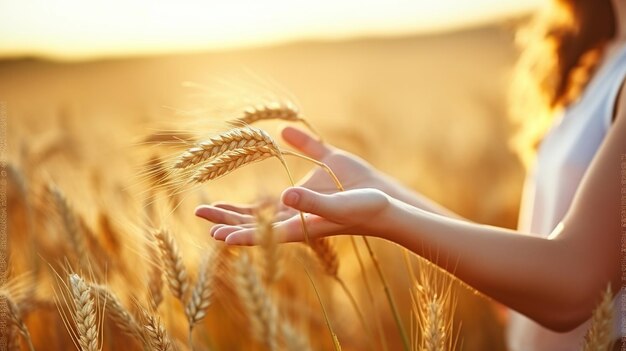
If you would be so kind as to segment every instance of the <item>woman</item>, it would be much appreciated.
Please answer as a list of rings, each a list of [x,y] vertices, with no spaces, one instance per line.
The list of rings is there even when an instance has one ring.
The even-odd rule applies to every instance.
[[[311,237],[345,234],[371,235],[393,241],[422,256],[435,248],[443,257],[458,258],[454,274],[482,292],[518,312],[512,315],[509,331],[510,350],[579,350],[589,317],[609,282],[616,292],[622,286],[620,266],[620,238],[626,228],[626,212],[620,200],[625,199],[626,181],[626,95],[623,86],[626,71],[626,0],[555,0],[552,15],[541,18],[534,34],[541,36],[541,40],[531,40],[520,64],[527,74],[520,81],[533,83],[518,91],[518,113],[534,116],[550,115],[552,127],[542,137],[535,164],[526,181],[519,227],[516,231],[472,223],[412,192],[375,170],[363,160],[319,142],[297,129],[287,128],[282,132],[285,140],[304,153],[329,165],[337,174],[348,191],[333,194],[333,185],[322,171],[316,171],[299,186],[285,190],[281,198],[286,208],[276,228],[285,235],[285,241],[300,241],[304,239],[296,209],[309,213],[306,219]],[[253,244],[252,217],[248,208],[222,204],[198,207],[197,215],[219,224],[210,229],[214,238],[238,245]],[[532,101],[538,102],[548,114],[530,108]],[[527,130],[538,131],[534,122]]]

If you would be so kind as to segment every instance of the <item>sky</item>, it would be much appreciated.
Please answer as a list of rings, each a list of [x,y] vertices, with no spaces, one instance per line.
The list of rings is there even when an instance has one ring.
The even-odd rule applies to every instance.
[[[297,40],[318,39],[336,39],[369,36],[384,36],[447,30],[510,17],[531,11],[542,5],[547,0],[280,0],[40,0],[0,0],[0,57],[27,55],[37,55],[67,59],[218,50],[273,44]]]

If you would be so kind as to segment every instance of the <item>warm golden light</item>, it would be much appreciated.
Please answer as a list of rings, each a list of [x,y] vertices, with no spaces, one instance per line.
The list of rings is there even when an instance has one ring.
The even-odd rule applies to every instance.
[[[0,56],[33,55],[45,55],[66,58],[73,58],[219,49],[257,45],[301,39],[330,39],[355,36],[400,34],[421,31],[434,31],[516,14],[535,8],[546,0],[532,0],[523,2],[495,0],[477,0],[473,1],[453,0],[426,1],[404,0],[385,1],[381,0],[306,1],[272,0],[259,1],[243,0],[220,1],[212,0],[204,1],[124,0],[94,1],[66,0],[53,2],[41,0],[22,0],[18,1],[4,1],[0,6]]]

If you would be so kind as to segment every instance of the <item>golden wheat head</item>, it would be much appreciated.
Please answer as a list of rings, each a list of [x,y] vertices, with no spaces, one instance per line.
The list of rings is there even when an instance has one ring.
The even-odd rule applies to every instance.
[[[96,313],[94,300],[90,288],[81,277],[76,274],[71,274],[69,278],[70,285],[74,306],[74,317],[77,329],[78,337],[78,343],[82,351],[98,351],[98,332],[96,324]]]
[[[155,232],[154,235],[161,254],[161,259],[163,267],[170,290],[175,297],[181,301],[184,301],[184,297],[188,287],[188,274],[177,245],[170,233],[166,229],[162,229]]]
[[[192,177],[192,182],[197,183],[201,183],[219,178],[226,175],[239,168],[271,157],[276,157],[281,158],[280,152],[275,146],[265,145],[267,146],[246,147],[227,152],[216,158],[200,168]]]
[[[206,315],[206,310],[210,305],[213,292],[213,286],[214,268],[211,261],[211,255],[205,255],[199,269],[197,281],[190,298],[185,308],[185,312],[189,322],[190,327],[202,320]]]
[[[583,347],[583,351],[610,351],[612,348],[613,340],[614,314],[612,294],[610,283],[604,292],[600,303],[593,313],[591,322],[591,326],[585,337],[585,342]]]
[[[255,147],[275,144],[268,134],[262,130],[250,127],[237,128],[232,129],[202,142],[183,153],[175,163],[174,168],[184,169],[199,164],[224,153],[230,151],[247,147]]]

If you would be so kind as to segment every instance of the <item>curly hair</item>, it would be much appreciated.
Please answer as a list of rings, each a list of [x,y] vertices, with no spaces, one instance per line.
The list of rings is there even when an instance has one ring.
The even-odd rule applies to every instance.
[[[515,70],[511,93],[511,113],[520,127],[520,131],[513,140],[513,144],[526,164],[532,159],[536,149],[556,113],[577,100],[603,58],[606,46],[616,35],[616,18],[611,0],[553,0],[544,10],[537,13],[530,23],[518,32],[518,40],[523,50]]]

